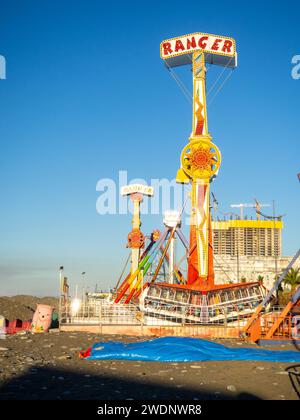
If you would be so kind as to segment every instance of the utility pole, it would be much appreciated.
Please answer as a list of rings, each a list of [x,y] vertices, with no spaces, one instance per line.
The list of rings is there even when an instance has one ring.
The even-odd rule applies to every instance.
[[[239,284],[240,272],[239,255],[239,239],[240,241],[239,228],[237,231],[237,281]]]
[[[85,280],[85,276],[86,272],[83,272],[81,273],[82,277],[82,300],[85,300],[85,293],[86,289]]]
[[[275,271],[275,279],[277,278],[278,266],[278,258],[275,246],[275,242],[276,226],[275,208],[275,201],[274,199],[272,203],[273,205],[273,237],[274,249],[274,253]]]
[[[64,294],[63,293],[63,273],[64,267],[62,266],[60,266],[59,271],[60,288],[60,295]]]

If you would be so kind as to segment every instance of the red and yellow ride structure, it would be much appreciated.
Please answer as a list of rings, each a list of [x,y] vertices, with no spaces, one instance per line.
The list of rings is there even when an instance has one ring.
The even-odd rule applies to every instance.
[[[176,182],[184,184],[191,184],[191,213],[189,239],[188,268],[186,284],[175,286],[185,289],[199,291],[205,294],[210,291],[214,291],[232,287],[236,288],[238,284],[230,285],[215,285],[214,278],[212,236],[210,205],[210,184],[217,176],[221,163],[221,153],[217,145],[212,142],[212,137],[208,129],[207,105],[206,96],[206,83],[207,63],[232,68],[236,67],[237,58],[235,42],[232,38],[206,34],[197,33],[164,41],[161,44],[161,58],[170,66],[186,65],[188,62],[192,63],[193,87],[192,130],[188,143],[182,150],[180,160],[181,166],[177,173]],[[240,283],[239,287],[246,288],[254,283]],[[184,54],[189,56],[189,61],[183,59]],[[230,45],[230,49],[223,48]]]
[[[189,241],[184,241],[187,257],[187,274],[185,279],[176,265],[174,270],[177,280],[177,284],[168,281],[158,282],[159,273],[165,259],[168,263],[169,248],[179,227],[168,228],[164,233],[156,232],[145,251],[140,252],[146,243],[139,232],[139,219],[133,223],[133,231],[128,235],[129,247],[140,250],[135,255],[130,273],[126,277],[121,286],[116,289],[115,303],[137,302],[147,317],[162,315],[180,323],[180,316],[175,315],[174,308],[180,312],[185,322],[196,323],[200,320],[204,323],[235,321],[240,317],[249,319],[244,329],[244,335],[257,339],[257,319],[265,304],[271,297],[260,282],[235,282],[227,284],[215,284],[214,274],[210,196],[210,184],[217,177],[221,162],[221,154],[219,148],[212,141],[212,137],[208,129],[206,94],[206,82],[207,64],[218,65],[233,69],[237,64],[237,56],[235,42],[232,38],[201,33],[195,33],[180,37],[172,38],[162,42],[160,47],[161,57],[169,68],[188,64],[192,64],[193,86],[192,129],[189,141],[183,148],[180,158],[180,167],[177,172],[176,181],[181,184],[190,184],[191,212],[189,234]],[[276,320],[277,324],[270,329],[268,337],[273,336],[281,321]],[[154,253],[161,252],[159,262],[154,266]],[[152,275],[144,283],[144,279],[152,267]],[[286,315],[291,307],[288,307],[282,315]]]

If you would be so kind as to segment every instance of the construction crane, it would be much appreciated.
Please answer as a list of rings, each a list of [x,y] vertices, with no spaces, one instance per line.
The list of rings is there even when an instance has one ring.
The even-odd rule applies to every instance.
[[[259,202],[254,198],[254,199],[256,203],[256,212],[258,220],[260,215],[266,219],[271,220],[276,220],[281,221],[282,219],[285,215],[281,215],[275,216],[275,204],[273,200],[273,216],[270,216],[265,214],[260,211],[261,206]]]
[[[212,197],[213,201],[213,205],[212,207],[214,211],[214,217],[216,220],[216,216],[218,209],[218,204],[219,204],[213,192],[211,192]]]
[[[255,198],[255,204],[251,203],[247,203],[233,204],[230,205],[231,208],[240,208],[240,219],[243,220],[244,218],[244,208],[254,208],[256,209],[257,217],[258,217],[260,210],[261,207],[270,207],[270,204],[263,204],[259,203]]]

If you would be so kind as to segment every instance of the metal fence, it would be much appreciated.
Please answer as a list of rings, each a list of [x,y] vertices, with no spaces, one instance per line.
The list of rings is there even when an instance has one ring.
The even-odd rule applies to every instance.
[[[117,325],[132,326],[136,325],[159,326],[175,326],[210,325],[229,326],[242,328],[246,324],[247,318],[251,315],[251,311],[232,312],[228,313],[226,308],[213,309],[208,307],[197,307],[193,305],[168,305],[145,306],[141,309],[134,304],[113,303],[101,300],[85,301],[79,306],[75,308],[70,300],[65,301],[61,300],[60,304],[59,317],[60,325]],[[272,308],[272,313],[280,313],[281,307]]]
[[[129,304],[115,304],[101,301],[83,302],[79,307],[75,308],[69,300],[66,302],[60,302],[60,311],[59,318],[60,324],[74,324],[81,325],[79,324],[97,325],[101,324],[116,325],[139,325],[138,309],[135,305]]]

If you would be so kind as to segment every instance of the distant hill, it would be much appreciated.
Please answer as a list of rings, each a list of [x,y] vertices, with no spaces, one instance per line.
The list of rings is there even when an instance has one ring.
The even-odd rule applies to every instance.
[[[27,295],[15,295],[17,296],[8,297],[4,296],[0,298],[0,314],[10,321],[16,319],[20,319],[24,321],[32,319],[34,313],[36,309],[36,306],[38,303],[50,305],[54,307],[57,314],[58,312],[59,299],[54,297],[45,297],[41,298],[33,296]]]

